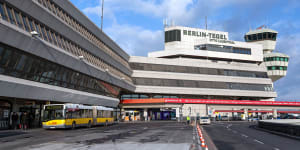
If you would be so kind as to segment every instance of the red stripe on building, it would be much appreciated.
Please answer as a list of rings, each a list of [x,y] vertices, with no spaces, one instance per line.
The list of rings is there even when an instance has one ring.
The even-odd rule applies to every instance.
[[[155,103],[175,103],[180,104],[184,103],[191,104],[209,104],[228,105],[256,105],[275,106],[300,106],[300,102],[296,102],[276,101],[260,101],[240,100],[226,100],[206,99],[189,99],[169,98],[162,98],[160,99],[131,99],[123,100],[122,99],[121,104],[136,104]]]

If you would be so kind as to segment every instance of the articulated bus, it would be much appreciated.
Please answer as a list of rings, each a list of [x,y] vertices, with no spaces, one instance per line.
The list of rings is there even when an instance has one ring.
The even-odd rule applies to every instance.
[[[47,129],[66,128],[70,128],[74,129],[77,127],[90,127],[94,125],[104,125],[113,124],[115,119],[117,118],[116,113],[114,113],[114,109],[101,106],[87,106],[79,104],[51,104],[49,105],[45,105],[43,111],[43,128]]]

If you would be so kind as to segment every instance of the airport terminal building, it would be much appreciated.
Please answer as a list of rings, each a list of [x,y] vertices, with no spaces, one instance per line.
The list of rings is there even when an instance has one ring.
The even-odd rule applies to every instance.
[[[16,0],[0,0],[0,98],[0,129],[8,128],[9,125],[11,112],[28,112],[33,116],[34,126],[38,126],[41,121],[41,110],[43,105],[51,103],[75,103],[93,105],[100,105],[110,107],[117,107],[119,103],[119,95],[120,91],[134,91],[134,86],[131,79],[132,72],[128,64],[129,55],[125,52],[112,40],[84,15],[70,2],[66,0],[28,0],[24,1]]]
[[[0,121],[0,129],[7,129],[11,123],[11,112],[27,112],[31,114],[34,127],[41,125],[42,109],[45,104],[68,103],[91,105],[99,105],[114,108],[120,108],[123,116],[127,117],[133,115],[133,120],[166,120],[186,116],[212,115],[215,111],[226,107],[207,105],[213,102],[218,105],[230,102],[236,104],[243,99],[252,102],[264,102],[275,106],[282,105],[273,103],[277,95],[273,88],[273,82],[286,75],[289,57],[284,54],[271,52],[275,49],[277,32],[269,29],[259,29],[248,32],[245,36],[245,42],[229,40],[227,32],[177,26],[165,26],[165,50],[148,53],[148,57],[130,56],[122,49],[68,0],[0,0]],[[247,113],[252,108],[236,107],[236,111]],[[264,108],[272,111],[272,106]],[[256,103],[256,107],[263,103]],[[228,109],[233,109],[231,105]]]
[[[128,114],[132,113],[143,114],[145,120],[149,114],[152,120],[166,119],[170,119],[170,116],[178,118],[180,116],[198,116],[209,115],[213,116],[217,108],[219,110],[224,108],[241,112],[248,111],[251,107],[246,109],[233,106],[228,107],[220,106],[212,106],[205,104],[212,100],[226,100],[235,102],[237,100],[260,101],[274,101],[277,95],[273,88],[273,82],[286,75],[288,60],[289,59],[287,55],[271,52],[275,49],[277,32],[269,29],[258,29],[250,32],[245,35],[245,42],[235,41],[228,39],[228,32],[217,31],[186,27],[178,26],[165,26],[165,50],[148,53],[148,57],[131,56],[129,61],[131,69],[133,70],[132,79],[136,87],[134,93],[123,93],[121,105],[124,111],[128,110]],[[211,103],[217,105],[221,105],[221,103]]]

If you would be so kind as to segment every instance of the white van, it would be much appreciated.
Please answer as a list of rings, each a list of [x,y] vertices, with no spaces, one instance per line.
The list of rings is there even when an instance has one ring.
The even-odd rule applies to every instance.
[[[211,122],[209,118],[210,117],[204,116],[202,117],[200,117],[200,122],[199,120],[200,124],[211,124]]]

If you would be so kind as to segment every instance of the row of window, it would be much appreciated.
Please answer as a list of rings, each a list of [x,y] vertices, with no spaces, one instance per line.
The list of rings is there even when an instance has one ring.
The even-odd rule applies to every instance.
[[[0,43],[0,74],[2,74],[15,77],[33,81],[51,85],[83,91],[113,97],[118,97],[120,90],[120,88],[109,84],[95,78],[70,69],[65,67],[51,62],[45,59],[32,55],[11,47],[4,45]]]
[[[155,86],[159,86],[176,87],[198,88],[204,88],[223,89],[231,89],[242,90],[261,91],[273,91],[272,85],[262,84],[256,84],[236,83],[224,82],[204,81],[184,80],[168,79],[164,79],[144,78],[133,78],[135,85]]]
[[[89,109],[80,109],[76,110],[68,110],[67,109],[66,114],[65,118],[67,119],[78,118],[93,118],[93,110]]]
[[[257,97],[236,97],[224,96],[206,95],[171,95],[153,94],[144,94],[134,93],[130,94],[126,93],[121,96],[121,100],[132,99],[146,99],[151,98],[149,99],[156,98],[178,98],[195,99],[203,99],[226,100],[261,100],[261,98]]]
[[[93,118],[93,110],[91,109],[78,109],[80,110],[70,111],[66,111],[66,117],[65,117],[66,119],[79,118]],[[114,116],[113,113],[113,111],[101,110],[97,110],[97,114],[96,118],[110,118]]]
[[[173,30],[169,31],[165,31],[165,43],[175,41],[181,41],[181,30]]]
[[[109,55],[113,57],[115,59],[123,64],[128,68],[129,68],[129,65],[127,61],[117,54],[111,50],[112,49],[101,40],[77,21],[72,16],[67,13],[57,5],[51,0],[38,0],[39,3],[43,6],[48,9],[55,15],[60,18],[66,23],[72,27],[82,35],[88,39],[97,46],[103,50]]]
[[[251,49],[247,48],[243,48],[228,46],[219,45],[207,44],[201,44],[203,45],[198,45],[194,46],[194,49],[197,50],[204,50],[213,51],[222,52],[231,53],[246,54],[251,55]]]
[[[224,69],[206,68],[195,67],[181,66],[168,65],[154,64],[134,63],[130,63],[130,67],[134,70],[156,71],[163,72],[167,72],[186,73],[199,74],[216,75],[233,76],[244,77],[263,78],[267,78],[267,73],[265,72],[252,72],[248,71],[228,70]]]
[[[287,68],[286,66],[268,66],[267,69],[270,70],[285,70],[286,72]]]
[[[265,57],[264,59],[265,63],[267,61],[281,61],[288,62],[289,60],[289,58],[287,57]]]
[[[272,40],[276,41],[276,39],[277,33],[265,32],[263,33],[261,33],[249,35],[245,35],[245,37],[244,37],[246,42],[256,41],[263,40]]]
[[[34,31],[36,31],[40,33],[40,37],[46,41],[47,41],[59,47],[76,56],[84,56],[88,62],[97,66],[105,70],[105,69],[109,68],[110,72],[120,77],[120,78],[124,78],[129,81],[131,81],[130,77],[120,71],[119,70],[108,63],[107,63],[100,58],[83,49],[76,44],[67,39],[53,30],[35,20],[21,12],[11,7],[4,3],[0,3],[0,18],[20,27],[20,28],[29,32]]]

